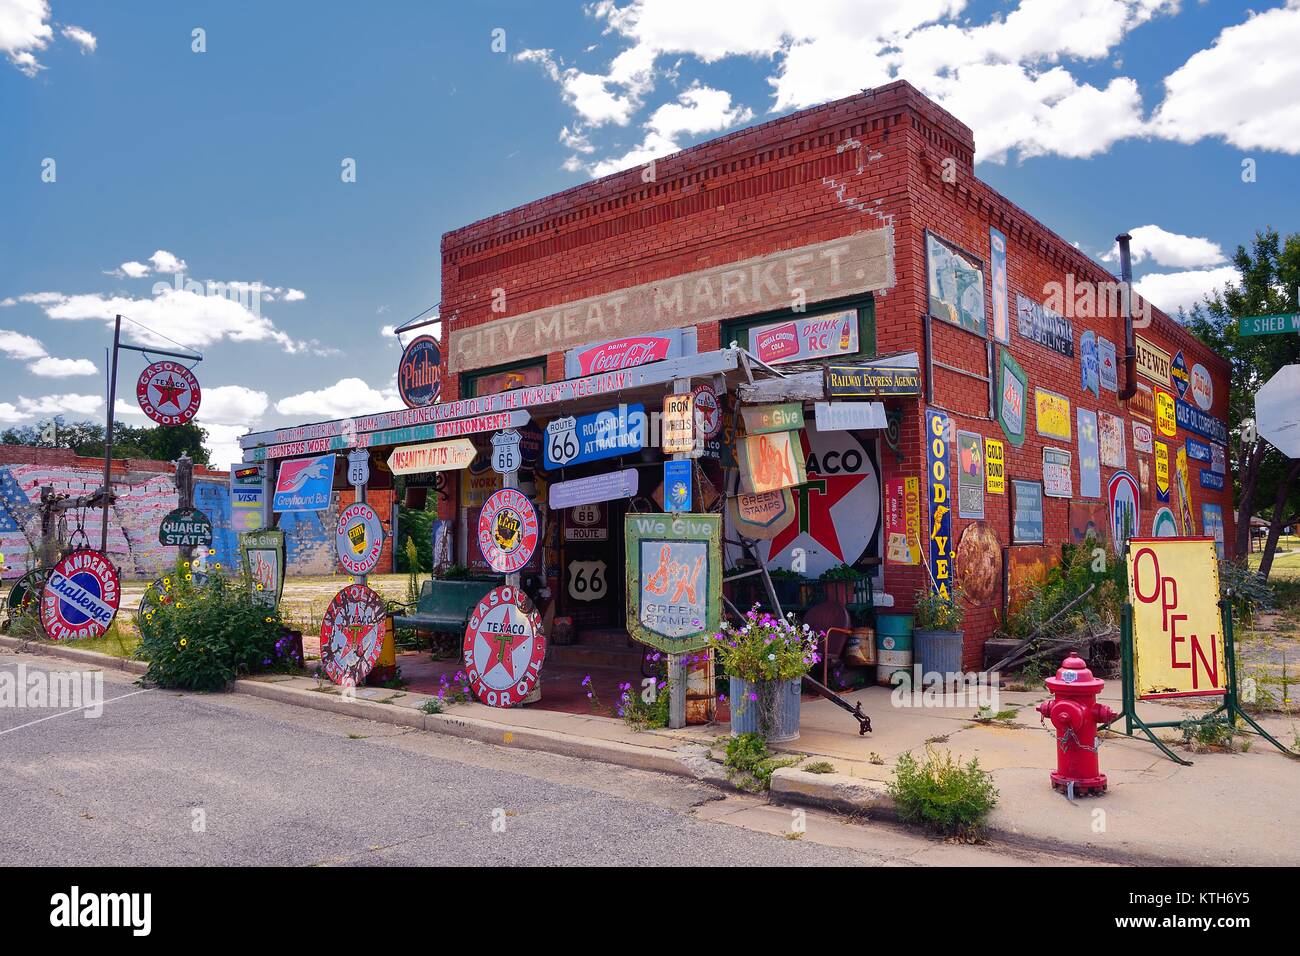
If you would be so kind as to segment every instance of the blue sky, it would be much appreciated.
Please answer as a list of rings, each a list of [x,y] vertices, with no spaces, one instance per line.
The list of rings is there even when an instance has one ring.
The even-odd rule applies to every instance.
[[[119,310],[203,352],[204,423],[222,460],[242,430],[395,407],[396,340],[382,332],[439,301],[439,238],[445,230],[744,125],[903,76],[976,129],[978,175],[1093,256],[1108,255],[1116,232],[1134,229],[1140,290],[1172,310],[1229,277],[1224,257],[1265,225],[1294,232],[1300,210],[1300,57],[1300,0],[1261,2],[1252,16],[1240,3],[1157,0],[804,0],[616,0],[598,3],[194,3],[0,0],[0,427],[55,415],[102,418],[107,317]],[[262,284],[259,306],[184,292],[186,281]],[[131,383],[143,360],[126,352],[121,376]],[[136,411],[129,387],[118,385],[125,412]],[[356,182],[341,177],[346,159],[355,160]],[[1254,162],[1255,182],[1242,181],[1246,159]]]

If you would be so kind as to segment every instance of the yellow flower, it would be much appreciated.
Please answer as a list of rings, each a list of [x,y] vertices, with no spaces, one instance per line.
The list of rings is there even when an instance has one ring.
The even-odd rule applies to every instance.
[[[170,588],[170,577],[164,577],[163,582],[165,588]]]
[[[179,643],[182,648],[187,646],[188,642],[187,638],[181,638]]]
[[[274,621],[272,617],[266,617],[265,620],[266,623],[270,623]]]
[[[192,573],[187,572],[185,576],[186,580],[192,580]]]
[[[184,561],[183,563],[183,567],[188,568],[192,565],[190,561]]]
[[[264,589],[264,585],[260,582],[256,584],[256,589],[260,591]]]
[[[217,569],[221,569],[222,566],[220,562],[215,562],[213,566]]]
[[[207,553],[210,555],[215,555],[216,553],[215,549],[214,548],[210,548]]]

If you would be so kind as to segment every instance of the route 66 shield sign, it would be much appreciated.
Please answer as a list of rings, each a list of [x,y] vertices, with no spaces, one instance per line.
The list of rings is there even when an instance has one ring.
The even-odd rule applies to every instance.
[[[326,610],[322,623],[320,647],[322,667],[331,681],[342,686],[356,686],[362,683],[379,657],[382,649],[386,612],[384,598],[365,585],[352,584],[337,593]]]
[[[521,433],[514,429],[509,429],[495,433],[491,438],[492,450],[492,467],[495,472],[504,475],[518,470],[521,463]]]
[[[355,450],[348,453],[348,482],[353,485],[364,485],[368,483],[370,478],[369,459],[369,452],[365,450]]]

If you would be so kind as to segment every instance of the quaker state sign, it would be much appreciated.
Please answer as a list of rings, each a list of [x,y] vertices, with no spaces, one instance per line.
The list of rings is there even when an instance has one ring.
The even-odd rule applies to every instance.
[[[159,543],[164,546],[182,546],[206,548],[210,546],[212,539],[212,528],[211,521],[205,513],[195,508],[177,508],[161,519],[159,533]]]
[[[463,657],[465,671],[475,695],[488,706],[509,707],[522,703],[536,687],[546,650],[540,616],[528,596],[516,587],[506,585],[492,590],[479,601],[471,614],[463,643]]]
[[[504,488],[493,494],[483,505],[478,522],[478,543],[484,558],[494,571],[507,574],[517,572],[526,565],[537,547],[539,536],[539,520],[535,509],[529,498],[516,488]]]
[[[322,623],[320,649],[322,666],[331,681],[341,686],[357,686],[363,682],[381,654],[386,615],[385,599],[365,585],[351,584],[337,593],[326,610]]]
[[[196,378],[189,370],[179,363],[170,361],[158,361],[146,367],[138,378],[136,391],[138,403],[146,416],[156,423],[170,426],[181,425],[191,421],[200,408],[201,390]]]
[[[721,549],[721,516],[699,514],[659,515],[646,513],[625,515],[625,536],[627,579],[627,627],[631,637],[668,653],[687,653],[705,648],[720,625],[722,564]]]
[[[112,623],[120,602],[119,576],[116,568],[101,551],[88,549],[73,550],[60,560],[51,571],[42,591],[40,615],[47,636],[54,641],[102,636]]]
[[[366,503],[358,502],[347,507],[341,514],[336,527],[336,551],[341,565],[349,574],[362,575],[370,573],[378,565],[384,537],[379,515]]]

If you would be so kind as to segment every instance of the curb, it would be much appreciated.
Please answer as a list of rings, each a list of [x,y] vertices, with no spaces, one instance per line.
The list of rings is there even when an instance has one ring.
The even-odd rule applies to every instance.
[[[10,648],[21,653],[43,654],[105,669],[118,670],[140,675],[147,672],[148,666],[145,662],[57,644],[50,644],[13,637],[6,635],[0,635],[0,647]]]

